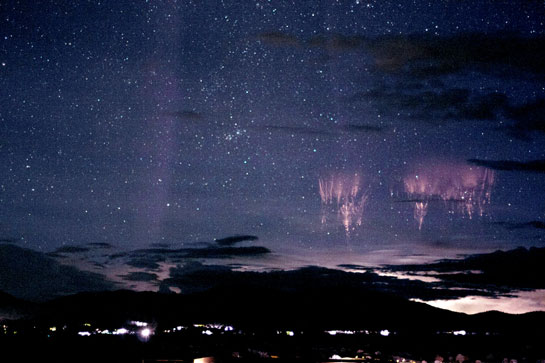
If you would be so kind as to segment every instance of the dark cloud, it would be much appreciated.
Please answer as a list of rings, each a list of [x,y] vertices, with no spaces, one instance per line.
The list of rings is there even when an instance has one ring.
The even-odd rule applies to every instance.
[[[500,130],[521,139],[528,139],[531,132],[545,132],[542,116],[545,112],[545,99],[538,99],[526,104],[516,106],[510,105],[508,97],[501,93],[475,94],[466,89],[437,87],[432,85],[438,76],[469,70],[474,70],[504,76],[514,76],[519,71],[545,75],[545,37],[528,38],[515,34],[480,34],[474,33],[443,37],[423,35],[401,36],[387,36],[372,38],[356,36],[347,37],[338,34],[317,36],[306,40],[282,33],[267,33],[262,36],[278,46],[296,46],[316,47],[331,50],[344,50],[361,49],[369,54],[378,70],[398,75],[401,82],[396,87],[378,88],[356,94],[351,100],[367,102],[376,107],[379,112],[403,115],[412,119],[435,123],[466,120],[481,121],[496,121],[501,118],[513,120],[513,125],[504,125]],[[293,134],[326,135],[331,131],[302,127],[266,126],[268,130],[282,130]],[[361,131],[374,132],[382,129],[360,128]],[[358,131],[357,127],[347,126],[344,131]],[[411,87],[411,82],[422,83],[417,87]]]
[[[474,120],[496,120],[499,115],[504,113],[508,106],[508,98],[504,94],[494,93],[479,95],[472,95],[469,90],[459,88],[445,89],[426,89],[428,90],[406,88],[400,85],[396,87],[379,87],[368,91],[357,93],[351,99],[352,101],[363,102],[375,107],[382,113],[402,114],[412,119],[435,123],[449,121]]]
[[[525,223],[525,224],[534,228],[541,229],[545,229],[545,223],[541,221],[532,221]]]
[[[144,256],[148,258],[160,256],[167,258],[224,258],[242,256],[257,256],[270,253],[271,251],[264,247],[259,246],[239,247],[219,247],[212,245],[200,248],[163,249],[159,248],[146,249],[142,249],[131,252],[130,255],[135,257]]]
[[[183,253],[186,249],[184,248],[180,249],[158,248],[148,248],[146,249],[140,249],[129,252],[130,256],[139,256],[160,255],[174,255],[183,254]]]
[[[164,115],[167,116],[179,119],[179,120],[194,121],[201,121],[205,119],[204,115],[198,112],[191,110],[183,110],[179,111],[165,112]]]
[[[118,253],[112,254],[108,256],[108,259],[113,260],[121,258],[128,256],[128,253],[126,252],[120,252]]]
[[[56,250],[52,252],[55,254],[69,253],[68,254],[82,253],[90,251],[90,249],[85,247],[66,245],[68,246],[63,246],[56,249]]]
[[[365,271],[369,270],[369,268],[365,266],[353,264],[339,264],[341,265],[337,265],[337,267],[349,269],[356,270],[360,270]]]
[[[217,259],[239,257],[262,257],[272,252],[268,248],[260,246],[251,246],[235,247],[232,245],[246,241],[255,241],[259,237],[251,235],[237,235],[215,240],[214,244],[210,243],[206,244],[202,247],[182,248],[177,249],[163,248],[153,248],[141,249],[128,252],[125,256],[119,257],[128,257],[126,264],[132,267],[154,270],[160,269],[159,262],[175,263],[189,259]]]
[[[283,47],[297,47],[301,45],[300,40],[296,37],[292,35],[286,33],[280,32],[266,32],[257,35],[256,39],[268,45]]]
[[[411,88],[406,89],[401,84],[401,87],[380,87],[367,91],[359,93],[353,96],[353,100],[358,100],[367,101],[379,105],[404,109],[414,109],[418,107],[431,110],[449,109],[464,103],[468,102],[470,94],[468,90],[464,89],[456,88],[439,91],[427,91],[415,90]]]
[[[150,246],[156,248],[170,248],[170,244],[166,243],[151,243]]]
[[[17,243],[21,240],[20,239],[14,238],[0,238],[0,243],[8,243],[10,244]]]
[[[386,129],[384,127],[372,125],[367,125],[349,124],[344,127],[345,130],[349,132],[364,132],[369,133],[367,132],[374,133],[382,132]]]
[[[371,38],[360,36],[346,36],[339,34],[320,35],[304,40],[283,32],[270,32],[258,35],[257,39],[269,45],[285,47],[317,47],[329,51],[342,51],[361,50],[367,52],[372,58],[377,69],[386,72],[405,73],[418,77],[431,77],[453,73],[471,68],[485,72],[497,72],[505,76],[510,76],[510,72],[501,72],[506,68],[512,68],[541,75],[545,73],[545,37],[524,37],[517,34],[509,34],[505,33],[491,34],[468,33],[451,36],[432,36],[424,34],[404,35],[390,35]]]
[[[437,277],[448,283],[454,283],[460,286],[478,286],[489,289],[507,291],[511,289],[540,289],[545,288],[545,271],[543,267],[545,263],[545,248],[534,248],[526,249],[521,247],[510,251],[497,251],[492,253],[472,255],[460,260],[443,260],[435,263],[420,265],[391,266],[387,269],[398,271],[407,271],[414,272],[418,271],[441,272]]]
[[[364,44],[364,38],[359,36],[347,36],[339,34],[318,35],[305,40],[284,32],[266,32],[258,35],[256,39],[268,45],[279,47],[295,48],[302,47],[307,47],[320,48],[329,51],[348,51],[358,49]]]
[[[122,277],[124,280],[129,281],[139,281],[144,282],[157,281],[158,277],[158,275],[153,273],[141,272],[132,272],[125,275],[119,276]]]
[[[88,243],[87,245],[94,248],[107,249],[113,248],[113,246],[111,244],[103,242],[95,242],[93,243]]]
[[[454,290],[448,289],[453,283],[427,283],[415,280],[399,279],[387,276],[381,276],[367,269],[363,272],[354,273],[341,270],[310,266],[291,271],[279,270],[265,272],[235,271],[229,266],[217,265],[204,265],[200,263],[188,263],[170,269],[170,276],[162,282],[163,288],[174,287],[181,289],[182,293],[191,293],[219,287],[238,289],[242,287],[248,289],[265,286],[269,289],[284,291],[303,291],[307,289],[322,290],[342,288],[357,291],[370,291],[391,293],[406,298],[419,298],[425,300],[456,298],[469,295],[492,296],[498,292],[472,288],[461,288]],[[357,269],[363,271],[364,267],[355,265],[347,265],[343,268]]]
[[[349,102],[363,103],[374,108],[382,114],[400,115],[416,121],[422,121],[433,124],[464,121],[491,121],[510,120],[497,129],[510,136],[525,140],[530,139],[533,133],[545,133],[545,123],[542,115],[545,115],[545,99],[539,99],[518,106],[513,105],[506,94],[495,92],[481,94],[461,88],[446,88],[441,84],[431,86],[429,82],[417,87],[398,82],[395,86],[381,86],[357,93],[349,98]]]
[[[514,124],[509,129],[510,133],[517,138],[528,139],[531,132],[536,132],[545,133],[545,124],[544,120],[545,110],[545,99],[541,98],[521,105],[510,107],[506,116],[513,120]]]
[[[100,291],[113,289],[115,285],[99,274],[81,271],[74,267],[60,264],[42,253],[12,245],[0,245],[0,290],[19,298],[33,300],[43,300],[62,295],[72,294],[84,291]]]
[[[397,203],[424,203],[436,201],[444,201],[438,198],[436,199],[430,198],[432,199],[426,199],[413,198],[409,199],[395,199],[394,202]]]
[[[497,71],[492,66],[497,66],[501,68],[512,68],[541,75],[545,73],[545,38],[541,37],[532,38],[519,36],[514,34],[484,34],[470,33],[447,37],[421,35],[405,36],[387,36],[362,40],[362,45],[373,57],[378,69],[388,72],[398,72],[405,71],[417,76],[434,76],[452,73],[471,68],[486,72]],[[509,76],[509,72],[502,73]]]
[[[152,270],[158,270],[160,267],[159,262],[164,262],[165,258],[155,255],[146,256],[129,259],[126,263],[127,265],[132,267],[145,269]]]
[[[472,159],[468,159],[468,162],[479,166],[483,166],[491,169],[507,171],[519,171],[526,172],[545,173],[545,160],[536,160],[524,162],[513,161],[507,160],[490,160]]]
[[[46,253],[46,256],[57,259],[63,259],[69,257],[67,256],[59,253],[53,252],[48,252],[50,253]]]
[[[278,131],[279,132],[284,132],[290,134],[295,134],[312,135],[310,136],[318,135],[323,136],[328,135],[332,135],[332,133],[328,131],[309,127],[299,126],[283,126],[267,125],[262,126],[258,126],[257,128],[267,131],[272,132]]]
[[[545,229],[545,224],[544,222],[535,220],[536,221],[525,222],[521,223],[509,222],[495,222],[494,224],[502,226],[510,230],[514,230],[532,228],[541,229]]]
[[[229,258],[234,257],[245,256],[256,257],[265,255],[271,253],[271,252],[268,248],[260,246],[250,246],[248,247],[228,247],[208,248],[186,249],[183,257],[188,258]]]
[[[359,36],[346,36],[339,34],[334,34],[329,36],[320,35],[312,38],[306,42],[307,45],[313,47],[318,47],[323,48],[330,51],[345,51],[354,50],[360,48],[364,43],[364,38]]]
[[[503,93],[491,93],[472,97],[469,101],[462,105],[458,109],[458,113],[455,113],[449,116],[457,119],[480,120],[495,120],[501,112],[502,112],[508,107],[508,97]]]
[[[169,272],[169,278],[163,280],[160,287],[164,290],[167,290],[171,287],[181,288],[182,293],[190,293],[207,290],[219,283],[228,279],[233,272],[230,266],[214,265],[206,265],[196,261],[189,261],[181,265],[171,268]],[[211,280],[215,278],[221,278],[215,282]]]
[[[254,127],[271,132],[283,132],[289,134],[295,134],[315,136],[336,136],[341,135],[345,132],[352,133],[376,133],[385,131],[385,128],[373,125],[369,125],[347,124],[349,125],[339,126],[335,125],[327,130],[303,126],[281,126],[269,125]]]
[[[216,243],[221,246],[230,246],[241,242],[248,241],[254,241],[258,240],[258,236],[248,235],[235,235],[237,236],[232,236],[215,240]]]

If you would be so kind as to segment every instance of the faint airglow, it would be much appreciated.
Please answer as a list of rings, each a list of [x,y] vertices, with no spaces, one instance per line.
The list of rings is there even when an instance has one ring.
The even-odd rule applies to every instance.
[[[404,179],[404,189],[410,198],[415,198],[414,218],[421,230],[428,208],[429,200],[441,200],[449,203],[449,213],[457,212],[471,218],[477,213],[480,217],[484,214],[485,206],[490,203],[492,190],[495,180],[495,172],[487,168],[472,166],[461,163],[449,163],[444,162],[436,164],[428,164],[408,174]]]
[[[322,224],[326,223],[332,214],[336,215],[336,219],[340,221],[344,228],[347,235],[357,226],[361,226],[363,218],[364,209],[368,196],[362,185],[361,176],[356,173],[352,175],[338,173],[325,178],[319,178],[319,189],[322,205]]]

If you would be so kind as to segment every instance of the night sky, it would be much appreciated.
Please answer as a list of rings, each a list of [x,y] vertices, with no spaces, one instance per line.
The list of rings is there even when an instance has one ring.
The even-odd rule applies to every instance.
[[[70,272],[91,271],[104,284],[117,280],[117,286],[157,289],[162,280],[184,268],[227,268],[239,271],[297,268],[310,265],[329,267],[421,264],[447,258],[525,247],[544,247],[545,213],[545,7],[542,1],[432,1],[139,1],[1,1],[0,6],[0,231],[5,259],[13,259],[22,271],[34,269],[40,258],[70,266]],[[543,297],[532,309],[545,309]]]

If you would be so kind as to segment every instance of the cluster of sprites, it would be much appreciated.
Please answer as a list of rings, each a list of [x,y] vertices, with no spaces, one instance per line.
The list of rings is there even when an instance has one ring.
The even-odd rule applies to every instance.
[[[459,213],[471,219],[475,214],[482,216],[485,211],[485,206],[490,203],[492,190],[495,180],[495,172],[487,168],[471,166],[459,163],[438,163],[417,168],[406,175],[403,180],[403,191],[408,198],[409,202],[414,203],[414,218],[421,229],[431,201],[438,200],[443,202],[450,213]],[[338,220],[343,226],[347,234],[357,226],[362,224],[364,208],[369,196],[369,186],[364,185],[360,174],[333,173],[325,177],[319,179],[318,183],[322,207],[321,221],[323,225],[330,219]]]

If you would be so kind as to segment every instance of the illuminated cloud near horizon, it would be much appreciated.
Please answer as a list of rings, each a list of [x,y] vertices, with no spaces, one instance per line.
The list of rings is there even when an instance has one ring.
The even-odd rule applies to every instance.
[[[415,199],[414,216],[420,230],[427,214],[429,202],[433,200],[442,200],[449,209],[449,213],[457,212],[471,219],[476,212],[480,217],[484,214],[486,205],[490,203],[492,190],[495,180],[495,171],[482,167],[477,167],[464,164],[443,162],[438,164],[429,164],[419,168],[404,177],[404,189],[408,196]]]
[[[321,220],[322,224],[326,224],[329,220],[334,219],[340,222],[343,226],[347,235],[358,226],[361,226],[363,219],[364,208],[368,198],[367,191],[363,188],[361,176],[357,173],[351,174],[336,173],[324,178],[319,178],[319,189],[322,205],[322,215]]]
[[[414,298],[409,300],[417,302],[424,303],[434,307],[462,313],[471,314],[481,313],[493,310],[511,314],[523,314],[535,311],[545,311],[545,307],[543,304],[545,297],[545,290],[541,289],[530,291],[518,291],[514,294],[509,296],[498,296],[494,297],[478,296],[467,296],[449,300],[438,300],[426,301]]]

